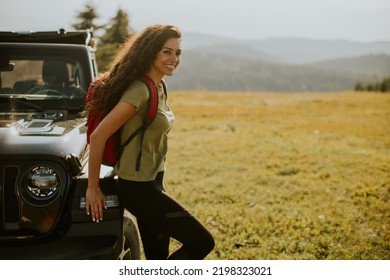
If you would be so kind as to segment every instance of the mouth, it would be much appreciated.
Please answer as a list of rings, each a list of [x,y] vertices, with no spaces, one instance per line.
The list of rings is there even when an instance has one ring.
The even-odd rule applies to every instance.
[[[174,70],[175,69],[175,65],[169,64],[165,64],[165,67],[169,69],[170,70]]]

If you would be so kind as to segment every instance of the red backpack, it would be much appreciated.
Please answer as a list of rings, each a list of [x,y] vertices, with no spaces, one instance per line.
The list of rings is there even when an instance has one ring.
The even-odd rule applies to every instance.
[[[145,75],[140,78],[141,81],[145,83],[148,88],[149,94],[148,109],[144,117],[143,124],[134,132],[130,136],[124,143],[120,144],[120,139],[119,130],[109,137],[105,145],[102,162],[102,164],[109,166],[115,166],[119,159],[126,145],[137,135],[141,133],[141,145],[137,160],[136,171],[139,171],[141,158],[142,154],[142,142],[144,135],[146,129],[153,121],[157,112],[158,104],[158,90],[155,84],[148,76]],[[89,111],[87,121],[87,139],[88,145],[90,142],[90,136],[99,124],[103,118]],[[93,93],[94,82],[93,84],[92,82],[88,89],[86,98],[87,103]],[[163,83],[164,88],[164,92],[166,95],[166,89],[164,81]]]

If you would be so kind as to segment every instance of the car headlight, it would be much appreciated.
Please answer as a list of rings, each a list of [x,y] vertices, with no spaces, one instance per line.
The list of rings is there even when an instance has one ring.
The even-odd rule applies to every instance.
[[[61,181],[60,176],[54,168],[47,166],[36,166],[30,169],[26,174],[24,181],[24,187],[22,187],[22,195],[25,201],[33,205],[38,206],[45,206],[53,202],[57,198],[60,193],[61,187]]]
[[[41,167],[36,167],[29,172],[27,179],[27,187],[31,195],[35,197],[48,198],[54,195],[58,189],[59,183],[58,174],[52,168],[47,167],[39,166]]]

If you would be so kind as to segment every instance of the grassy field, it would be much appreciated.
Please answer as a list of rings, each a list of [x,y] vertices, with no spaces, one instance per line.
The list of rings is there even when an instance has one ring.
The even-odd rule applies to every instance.
[[[243,260],[260,259],[284,260],[331,259],[335,260],[352,259],[378,260],[390,258],[390,94],[345,92],[341,93],[228,93],[195,92],[170,92],[170,105],[174,110],[177,122],[170,134],[170,146],[165,183],[168,191],[192,211],[211,231],[217,240],[215,249],[207,259]]]

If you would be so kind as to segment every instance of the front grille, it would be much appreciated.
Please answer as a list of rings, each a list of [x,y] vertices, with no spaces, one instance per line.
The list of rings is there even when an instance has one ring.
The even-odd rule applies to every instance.
[[[44,156],[39,156],[46,159],[28,159],[20,157],[5,157],[0,159],[0,243],[6,240],[18,240],[42,237],[52,233],[59,217],[62,209],[68,183],[67,178],[67,174],[60,162],[56,161],[56,157]],[[56,171],[58,180],[57,193],[52,197],[37,197],[28,192],[32,189],[27,187],[28,181],[26,176],[36,168],[42,166]]]
[[[3,224],[5,230],[16,230],[20,228],[19,218],[20,216],[20,212],[19,205],[16,193],[16,182],[18,175],[19,169],[15,166],[7,166],[4,168],[3,191],[3,198],[2,196],[3,201],[2,206],[3,204],[3,215],[4,219]]]

